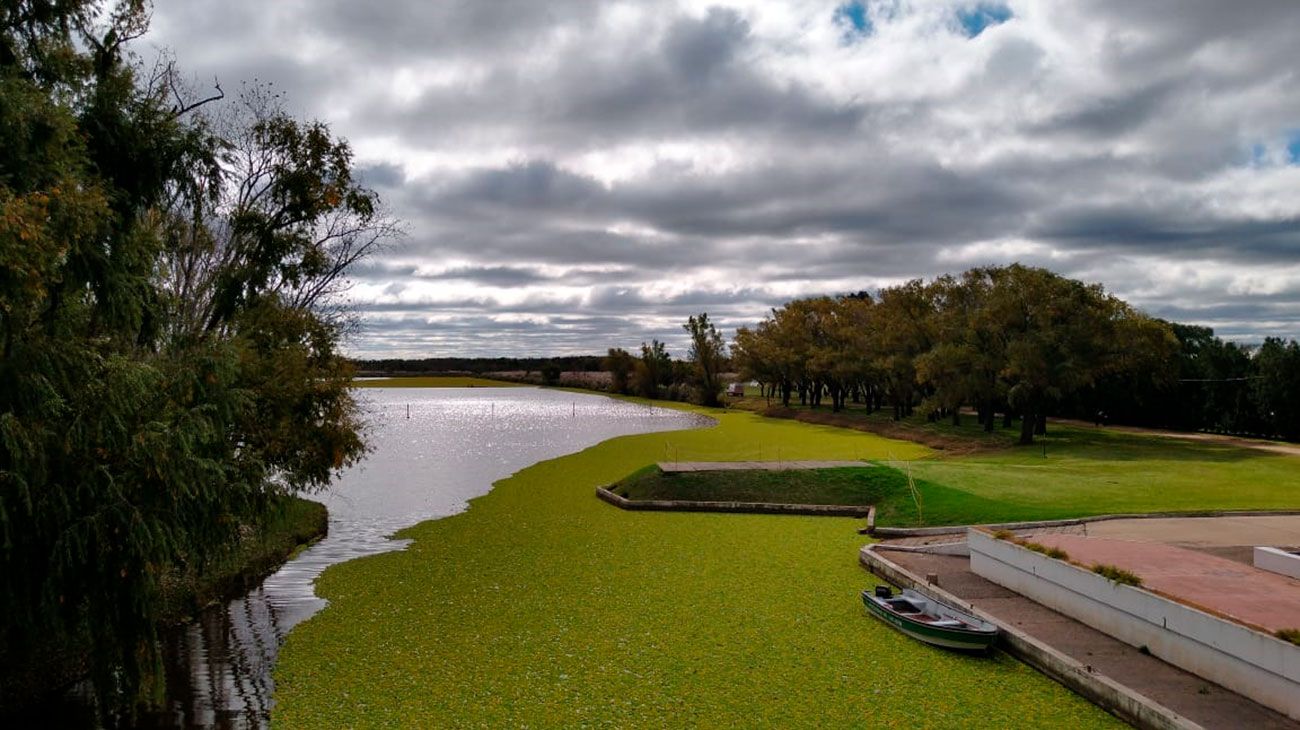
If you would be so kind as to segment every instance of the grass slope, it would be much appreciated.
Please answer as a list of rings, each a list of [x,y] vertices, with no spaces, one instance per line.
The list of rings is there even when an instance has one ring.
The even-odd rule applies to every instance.
[[[1300,509],[1300,458],[1226,445],[1081,427],[1054,427],[1040,445],[945,459],[913,462],[912,469],[921,486],[927,524],[972,523],[1073,517],[1109,513],[1246,509]],[[916,517],[904,508],[894,519],[895,523],[912,523]]]
[[[726,726],[837,727],[902,724],[912,727],[1113,727],[1115,720],[1013,659],[973,659],[921,645],[867,616],[856,594],[873,581],[856,563],[858,520],[806,517],[624,512],[597,500],[591,491],[673,451],[720,460],[750,458],[756,445],[781,444],[786,458],[924,457],[926,449],[857,432],[761,418],[749,413],[715,413],[717,428],[617,438],[570,456],[534,465],[504,480],[461,515],[420,524],[403,533],[415,541],[409,549],[330,567],[317,586],[332,605],[290,633],[277,666],[274,727]]]
[[[442,387],[454,388],[475,387],[521,387],[520,383],[501,381],[469,376],[413,376],[403,377],[364,379],[353,380],[352,386],[360,388],[419,388]]]
[[[883,466],[782,471],[751,470],[665,474],[654,465],[636,472],[613,486],[613,492],[634,500],[728,501],[831,505],[868,505],[879,504],[907,495],[908,486],[905,474],[897,469]]]
[[[964,524],[1063,518],[1112,513],[1248,509],[1300,509],[1300,458],[1223,443],[1182,439],[1086,426],[1049,423],[1049,432],[1030,447],[1015,446],[1018,427],[985,433],[970,415],[957,427],[944,420],[930,422],[919,416],[895,422],[885,410],[868,415],[860,406],[832,415],[829,408],[796,407],[779,413],[808,423],[820,420],[890,436],[919,440],[942,448],[946,458],[912,462],[912,473],[923,496],[924,522],[919,519],[910,496],[878,502],[878,524],[894,526]],[[761,399],[749,399],[747,406],[763,411]]]

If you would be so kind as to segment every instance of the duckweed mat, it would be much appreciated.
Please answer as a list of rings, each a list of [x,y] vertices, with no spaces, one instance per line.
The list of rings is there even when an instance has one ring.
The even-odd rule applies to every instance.
[[[787,459],[914,458],[930,455],[926,448],[861,432],[762,418],[751,413],[712,412],[716,428],[616,438],[576,454],[540,463],[499,482],[463,514],[417,525],[400,535],[415,540],[408,550],[354,561],[327,569],[316,589],[331,605],[292,631],[279,657],[272,725],[278,728],[341,727],[860,727],[1093,727],[1118,725],[1118,721],[1022,664],[1001,655],[991,659],[963,656],[919,644],[867,615],[857,594],[875,581],[857,565],[859,519],[622,511],[600,501],[592,492],[673,451],[720,460],[748,458],[754,443],[779,444]]]

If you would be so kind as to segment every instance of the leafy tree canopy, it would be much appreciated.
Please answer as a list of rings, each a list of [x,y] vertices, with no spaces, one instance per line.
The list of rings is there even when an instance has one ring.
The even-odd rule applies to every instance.
[[[129,57],[127,45],[148,27],[144,2],[20,1],[0,6],[0,446],[0,651],[13,663],[51,635],[85,643],[96,683],[107,706],[135,697],[154,662],[160,575],[177,566],[202,565],[238,542],[241,528],[258,523],[288,492],[317,489],[363,453],[355,406],[348,392],[350,369],[337,350],[347,319],[334,309],[348,266],[394,234],[374,195],[352,180],[350,149],[322,124],[291,120],[263,90],[247,90],[233,106],[222,94],[196,102],[168,63],[146,71]]]

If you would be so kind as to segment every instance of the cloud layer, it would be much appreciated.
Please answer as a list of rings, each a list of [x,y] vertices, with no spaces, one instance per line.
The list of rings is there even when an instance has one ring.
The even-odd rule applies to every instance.
[[[659,337],[682,353],[680,321],[704,310],[730,330],[795,295],[854,291],[984,264],[1021,261],[1097,282],[1155,315],[1210,325],[1230,338],[1300,337],[1300,56],[1300,5],[1272,0],[997,2],[902,0],[838,3],[743,1],[715,3],[321,1],[179,0],[158,6],[149,43],[172,48],[183,68],[201,78],[269,81],[288,94],[291,110],[326,120],[353,143],[362,173],[406,222],[409,238],[359,271],[350,295],[364,322],[350,349],[362,356],[520,355],[599,351]]]

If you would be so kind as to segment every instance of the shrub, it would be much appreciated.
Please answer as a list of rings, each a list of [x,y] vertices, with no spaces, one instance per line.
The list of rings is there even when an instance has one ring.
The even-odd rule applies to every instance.
[[[1106,578],[1116,583],[1132,586],[1142,586],[1142,579],[1135,574],[1113,565],[1096,564],[1091,567],[1093,572]]]
[[[1006,541],[1014,540],[1014,534],[1010,530],[1000,529],[993,533],[993,538],[1000,540],[1008,540]]]
[[[1278,638],[1296,645],[1300,647],[1300,628],[1293,628],[1278,630],[1275,634]]]
[[[1062,560],[1068,560],[1068,553],[1060,548],[1050,547],[1034,542],[1022,540],[1017,540],[1015,543],[1030,550],[1044,555],[1050,558]]]

